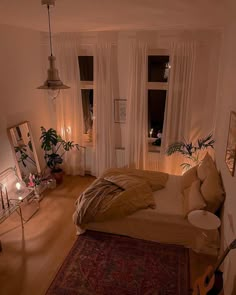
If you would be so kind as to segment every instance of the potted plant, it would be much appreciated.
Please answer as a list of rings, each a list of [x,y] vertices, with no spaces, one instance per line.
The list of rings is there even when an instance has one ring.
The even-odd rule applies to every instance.
[[[206,136],[197,140],[197,143],[193,144],[192,142],[188,142],[184,141],[176,142],[171,144],[167,147],[166,154],[169,156],[177,152],[182,154],[184,158],[185,158],[189,161],[181,164],[181,166],[183,170],[187,170],[196,165],[201,161],[200,156],[200,151],[205,149],[212,148],[214,149],[214,145],[215,141],[212,137],[212,133],[211,133]]]
[[[51,128],[47,130],[43,127],[41,127],[41,133],[42,133],[40,138],[41,142],[41,147],[44,151],[44,158],[46,162],[47,167],[50,169],[52,175],[56,180],[57,184],[61,183],[63,179],[63,170],[61,166],[63,162],[63,155],[67,152],[75,148],[76,148],[78,151],[80,146],[72,141],[66,141],[59,135],[55,129]]]

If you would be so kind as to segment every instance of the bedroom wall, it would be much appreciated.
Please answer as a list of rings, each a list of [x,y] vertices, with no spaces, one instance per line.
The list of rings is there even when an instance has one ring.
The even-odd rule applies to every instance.
[[[37,146],[37,151],[40,157],[41,167],[43,164],[42,154],[39,147],[40,126],[44,125],[46,127],[51,125],[51,118],[50,113],[52,108],[50,102],[42,91],[35,88],[42,84],[46,77],[42,75],[41,64],[42,57],[41,50],[41,40],[40,33],[32,30],[16,28],[11,26],[4,25],[0,25],[0,38],[1,42],[0,51],[0,69],[1,73],[0,86],[1,93],[0,100],[0,158],[0,172],[11,166],[15,166],[10,146],[8,141],[6,129],[11,126],[26,120],[30,122],[34,139]],[[42,58],[47,58],[47,56]]]
[[[223,219],[223,227],[222,225],[224,249],[236,238],[236,176],[231,176],[225,163],[225,154],[228,132],[229,116],[231,110],[236,111],[236,86],[235,82],[236,72],[236,21],[234,16],[230,17],[229,14],[228,23],[225,28],[224,33],[223,45],[221,57],[221,65],[218,92],[218,105],[217,112],[216,135],[216,156],[218,168],[221,172],[226,194]],[[225,294],[236,294],[236,250],[232,250],[225,259],[224,268],[224,276]],[[235,11],[236,7],[236,4],[233,4],[231,11]]]

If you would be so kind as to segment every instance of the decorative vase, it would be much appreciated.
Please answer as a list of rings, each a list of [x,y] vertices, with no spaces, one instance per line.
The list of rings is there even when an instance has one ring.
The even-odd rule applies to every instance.
[[[60,171],[53,171],[51,172],[52,176],[56,181],[57,185],[61,184],[63,181],[64,172],[62,170]]]
[[[35,196],[39,198],[40,196],[40,185],[36,185],[35,184],[34,189]]]

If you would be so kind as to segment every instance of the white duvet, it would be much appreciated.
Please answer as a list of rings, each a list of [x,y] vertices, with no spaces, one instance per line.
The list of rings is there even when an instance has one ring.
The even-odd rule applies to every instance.
[[[91,223],[86,226],[86,229],[94,230],[129,236],[131,237],[154,241],[163,243],[178,244],[183,245],[196,251],[209,254],[216,254],[219,246],[219,234],[217,230],[213,230],[204,232],[190,224],[183,214],[183,197],[180,191],[180,184],[181,176],[170,175],[165,188],[161,190],[153,192],[156,205],[156,209],[148,209],[140,210],[124,218],[110,221],[95,223]]]

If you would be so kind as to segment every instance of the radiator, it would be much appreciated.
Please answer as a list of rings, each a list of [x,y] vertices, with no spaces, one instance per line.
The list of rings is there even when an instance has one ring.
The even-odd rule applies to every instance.
[[[159,153],[155,152],[149,152],[148,154],[147,161],[147,165],[146,169],[149,170],[154,171],[158,171],[159,169]]]
[[[146,169],[149,170],[154,171],[158,171],[159,165],[158,166],[159,153],[155,152],[150,152],[148,153]],[[116,151],[116,157],[117,167],[120,168],[125,167],[125,150],[122,148],[117,148]],[[87,173],[91,172],[92,167],[92,163],[93,149],[91,148],[86,148],[86,162],[85,160],[86,165],[85,169]]]
[[[159,157],[159,153],[155,152],[149,152],[148,155],[147,159],[146,168],[148,170],[154,171],[158,171],[159,167],[158,162]],[[125,166],[125,150],[123,149],[116,149],[116,153],[117,167],[120,168]]]
[[[120,168],[125,167],[125,150],[123,149],[116,149],[116,155],[117,167]]]

